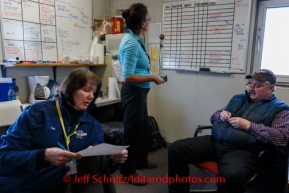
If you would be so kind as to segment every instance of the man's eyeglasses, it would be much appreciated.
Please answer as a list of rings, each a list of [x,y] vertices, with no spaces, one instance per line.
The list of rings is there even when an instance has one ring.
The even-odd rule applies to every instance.
[[[256,84],[257,85],[249,83],[247,84],[246,85],[247,90],[248,89],[252,88],[253,89],[258,89],[264,86],[269,85],[271,84],[267,84],[267,83],[262,85]]]
[[[145,19],[147,21],[151,21],[151,17],[150,16]]]

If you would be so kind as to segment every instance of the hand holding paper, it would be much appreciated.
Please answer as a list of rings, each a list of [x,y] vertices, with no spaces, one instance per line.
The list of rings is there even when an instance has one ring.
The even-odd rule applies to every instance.
[[[82,150],[78,152],[82,157],[91,156],[106,155],[110,155],[120,153],[120,152],[130,146],[117,146],[105,143],[100,144],[95,146],[92,146],[86,149]]]

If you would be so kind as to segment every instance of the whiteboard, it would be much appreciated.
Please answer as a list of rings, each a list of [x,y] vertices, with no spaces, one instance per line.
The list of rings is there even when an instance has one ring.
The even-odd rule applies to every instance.
[[[39,23],[39,17],[36,16],[39,15],[39,3],[34,1],[27,0],[27,1],[24,0],[22,4],[23,10],[23,20],[25,21]],[[31,14],[32,13],[34,14]]]
[[[22,60],[61,60],[65,57],[68,56],[72,58],[76,56],[83,56],[89,53],[92,41],[92,32],[91,28],[92,22],[92,0],[8,0],[0,0],[1,12],[1,26],[2,36],[3,58],[6,59],[18,57]]]
[[[24,56],[24,48],[23,41],[9,40],[5,40],[1,42],[3,42],[4,50],[5,48],[4,52],[6,53],[6,57],[7,59],[11,58],[15,58],[15,56],[17,56],[21,59],[22,59],[26,58]]]
[[[20,21],[5,19],[4,18],[2,23],[3,27],[5,30],[6,31],[2,32],[4,39],[21,40],[23,40],[23,33],[22,22]]]
[[[248,44],[250,22],[251,4],[251,0],[216,0],[214,1],[184,1],[168,3],[163,4],[163,33],[165,37],[163,41],[162,58],[162,69],[169,69],[191,71],[205,71],[227,73],[246,73],[246,60]]]
[[[3,18],[18,20],[22,20],[22,15],[21,2],[23,1],[19,0],[13,0],[15,1],[6,0],[1,0],[1,13]]]
[[[41,40],[40,35],[40,24],[36,23],[23,22],[23,26],[24,40],[33,41],[39,41]]]

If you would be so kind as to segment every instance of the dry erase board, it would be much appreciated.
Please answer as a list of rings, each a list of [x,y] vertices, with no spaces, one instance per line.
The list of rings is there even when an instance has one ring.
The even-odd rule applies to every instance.
[[[162,69],[171,69],[193,71],[208,70],[209,68],[211,72],[245,73],[250,21],[251,5],[251,0],[217,0],[213,1],[182,1],[163,4],[163,33],[165,37],[163,41],[162,60]]]
[[[92,0],[0,0],[1,10],[1,24],[2,36],[3,58],[8,59],[18,57],[22,60],[60,60],[66,56],[74,57],[75,56],[79,57],[89,53],[92,39],[92,32],[91,28],[92,22]]]

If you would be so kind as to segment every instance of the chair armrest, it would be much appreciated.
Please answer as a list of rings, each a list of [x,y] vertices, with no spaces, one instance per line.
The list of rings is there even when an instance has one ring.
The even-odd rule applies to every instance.
[[[258,170],[260,171],[264,171],[270,169],[273,165],[276,159],[279,148],[275,147],[277,148],[267,149],[260,152],[258,158],[259,158],[258,163]]]
[[[210,129],[213,127],[210,125],[198,125],[198,126],[194,133],[194,137],[197,137],[198,133],[201,133],[203,129]]]

